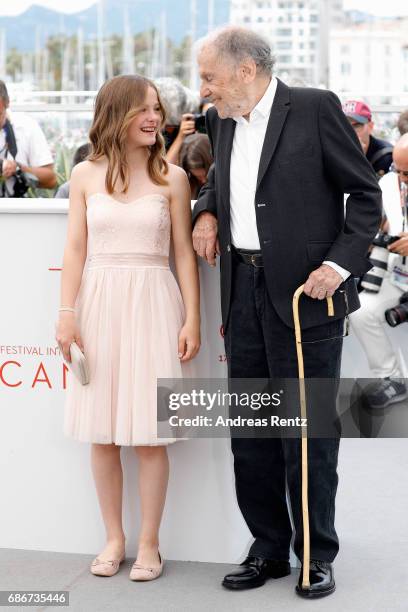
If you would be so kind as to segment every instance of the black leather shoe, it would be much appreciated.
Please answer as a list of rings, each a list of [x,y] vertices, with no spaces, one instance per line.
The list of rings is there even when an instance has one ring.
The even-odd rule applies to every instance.
[[[310,560],[310,587],[306,588],[302,588],[302,583],[303,565],[302,567],[296,591],[300,596],[307,598],[316,598],[325,596],[331,594],[335,589],[335,585],[333,569],[331,563],[317,560]]]
[[[289,561],[270,560],[254,556],[248,556],[240,565],[238,569],[226,575],[222,583],[225,588],[236,590],[254,588],[262,586],[268,578],[280,578],[289,575],[291,571]]]

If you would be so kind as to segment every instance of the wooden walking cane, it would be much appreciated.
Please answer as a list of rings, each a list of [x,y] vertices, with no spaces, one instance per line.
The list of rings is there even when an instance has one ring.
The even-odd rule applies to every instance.
[[[303,528],[303,564],[302,587],[306,589],[310,587],[310,536],[309,521],[308,498],[308,463],[307,450],[308,446],[307,429],[307,425],[302,427],[301,449],[302,461],[302,506]],[[307,419],[303,355],[301,337],[301,330],[299,316],[299,299],[304,290],[304,283],[294,292],[292,305],[294,322],[298,365],[301,418]],[[332,297],[327,297],[328,312],[328,316],[334,316],[333,302]]]

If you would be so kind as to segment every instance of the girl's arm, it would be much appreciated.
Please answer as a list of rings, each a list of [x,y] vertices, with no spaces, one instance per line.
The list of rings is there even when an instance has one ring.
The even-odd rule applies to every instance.
[[[199,278],[196,256],[192,244],[191,197],[190,188],[186,173],[181,168],[170,166],[169,178],[171,194],[171,204],[170,208],[176,270],[184,303],[186,314],[184,325],[179,335],[179,356],[181,361],[187,361],[196,355],[200,346],[200,301]]]
[[[70,197],[67,235],[63,259],[63,266],[61,278],[61,306],[74,308],[81,281],[87,253],[87,231],[85,194],[83,188],[85,175],[89,162],[82,162],[73,168],[70,180]],[[56,339],[62,351],[65,360],[70,362],[69,346],[73,341],[77,342],[82,351],[84,350],[82,340],[76,322],[75,313],[68,311],[61,311],[59,315],[56,332]]]

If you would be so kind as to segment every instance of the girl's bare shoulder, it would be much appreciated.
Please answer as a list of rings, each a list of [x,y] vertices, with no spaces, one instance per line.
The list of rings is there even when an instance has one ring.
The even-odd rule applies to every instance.
[[[168,163],[168,171],[167,178],[171,181],[175,181],[179,183],[186,183],[184,182],[189,180],[188,179],[187,175],[183,168],[171,163]]]
[[[91,172],[93,173],[102,171],[105,166],[104,160],[97,160],[93,161],[85,160],[75,165],[72,169],[72,175],[74,174],[79,177],[80,176],[84,176]]]
[[[102,160],[98,160],[94,161],[84,160],[73,167],[71,174],[70,182],[72,182],[77,185],[87,196],[89,189],[91,193],[95,185],[103,184],[106,173],[106,168]]]

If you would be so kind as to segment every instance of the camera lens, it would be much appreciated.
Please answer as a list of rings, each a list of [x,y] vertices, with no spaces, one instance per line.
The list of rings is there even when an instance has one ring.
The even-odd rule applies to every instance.
[[[374,292],[378,292],[380,288],[387,270],[389,252],[386,248],[379,246],[374,246],[370,256],[370,261],[374,267],[369,272],[364,275],[361,285],[366,290]]]
[[[395,327],[408,320],[408,306],[407,302],[393,308],[389,309],[385,311],[385,317],[387,322],[391,327]]]
[[[398,317],[396,312],[396,308],[391,308],[393,309],[386,310],[385,313],[385,318],[387,322],[391,327],[395,327],[399,324]]]

